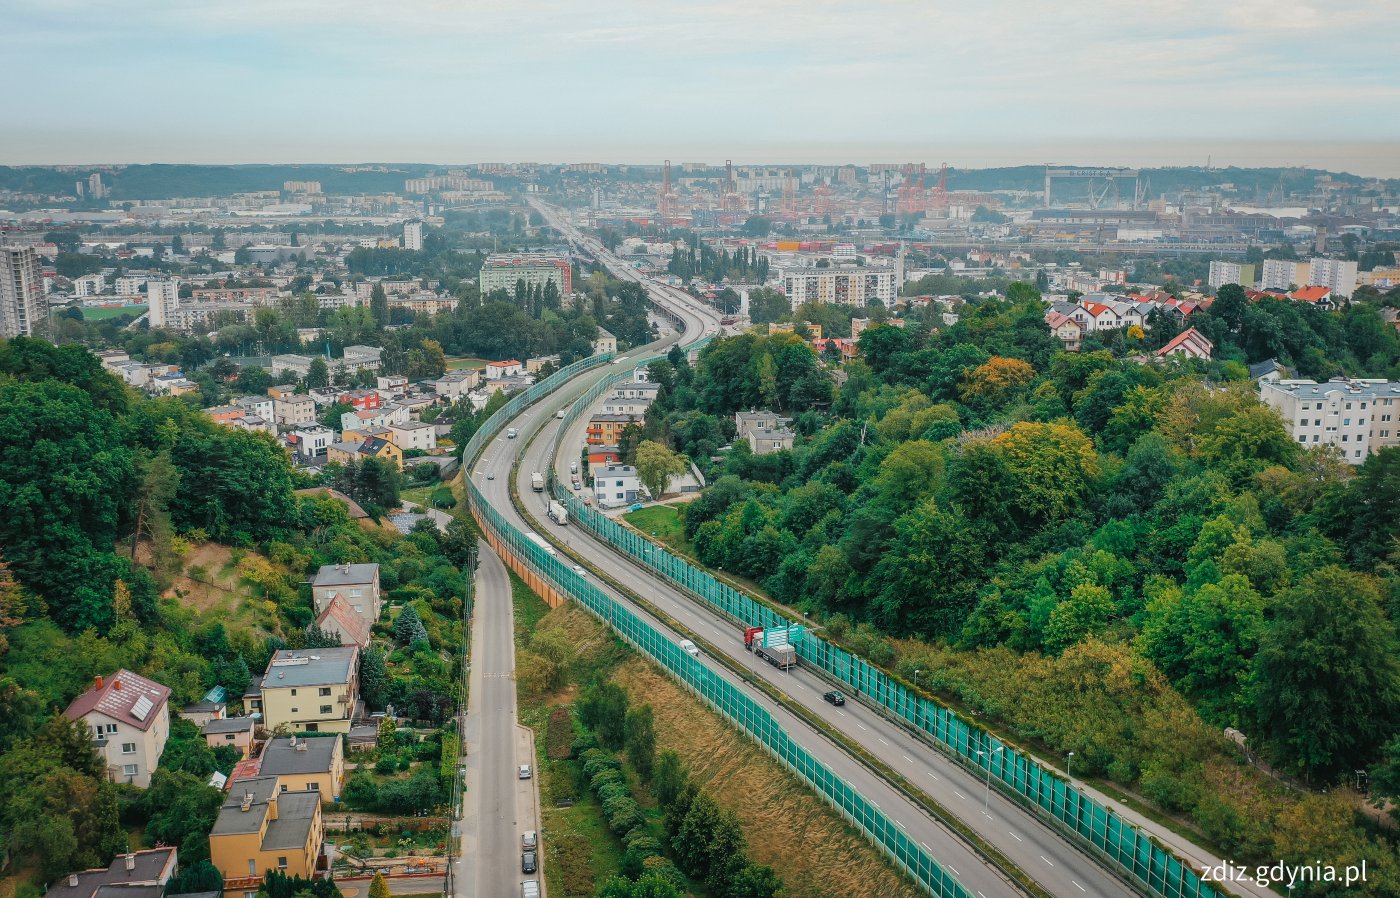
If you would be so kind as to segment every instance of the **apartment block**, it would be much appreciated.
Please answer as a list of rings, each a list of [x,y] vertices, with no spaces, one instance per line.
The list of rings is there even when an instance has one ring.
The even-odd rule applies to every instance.
[[[572,269],[567,259],[556,255],[519,253],[515,254],[493,254],[487,258],[480,272],[478,283],[481,295],[485,296],[493,290],[500,289],[513,293],[519,281],[524,281],[529,288],[553,281],[562,298],[572,290]]]
[[[1210,261],[1208,284],[1214,290],[1226,284],[1236,284],[1246,288],[1252,287],[1255,281],[1255,266],[1251,264],[1245,264],[1218,260]]]
[[[784,271],[781,276],[782,289],[794,310],[804,303],[817,302],[863,307],[875,301],[892,308],[898,294],[895,271],[890,269],[841,268],[835,269],[804,268]]]
[[[1400,382],[1371,379],[1335,378],[1322,384],[1309,380],[1284,380],[1260,383],[1261,400],[1278,411],[1290,436],[1300,444],[1310,448],[1321,445],[1335,446],[1349,464],[1358,465],[1379,449],[1400,444]]]
[[[33,336],[45,313],[43,279],[37,255],[32,247],[0,246],[0,337]]]

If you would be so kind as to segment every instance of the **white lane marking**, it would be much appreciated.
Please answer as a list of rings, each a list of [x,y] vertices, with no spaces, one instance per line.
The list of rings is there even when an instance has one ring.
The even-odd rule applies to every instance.
[[[955,876],[960,876],[960,873],[949,863],[948,868]]]
[[[883,738],[879,737],[877,737],[878,741],[882,744],[888,746],[889,743],[884,740]]]
[[[1019,842],[1023,841],[1020,837],[1013,832],[1009,831],[1007,832],[1011,835]]]
[[[862,731],[866,731],[866,728],[862,725],[858,723],[857,725]]]
[[[981,812],[986,818],[990,820],[994,819],[991,815],[984,810],[984,811]]]
[[[936,781],[938,781],[939,777],[935,774],[931,772],[927,772],[928,775]]]
[[[840,716],[844,717],[848,716],[846,714],[838,709],[837,712]]]
[[[910,758],[906,755],[902,755],[903,759],[907,762],[911,762],[912,764],[912,759]]]
[[[961,793],[956,790],[954,790],[956,795],[961,799],[966,800],[967,800],[965,795],[964,797]]]
[[[1056,865],[1043,855],[1039,857],[1049,865],[1053,867]]]
[[[930,846],[925,842],[920,841],[920,843],[926,850],[931,851],[932,851],[931,846]]]
[[[1084,887],[1077,883],[1077,881],[1071,880],[1071,882],[1083,892],[1088,892]]]
[[[986,897],[982,892],[979,891],[978,890],[976,894],[980,897],[978,898],[986,898]]]

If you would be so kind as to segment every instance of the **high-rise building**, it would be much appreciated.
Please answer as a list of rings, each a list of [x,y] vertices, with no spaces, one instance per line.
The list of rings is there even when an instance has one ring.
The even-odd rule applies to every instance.
[[[179,304],[179,278],[148,280],[145,285],[148,303],[148,324],[153,328],[173,326],[172,318]]]
[[[1314,258],[1310,260],[1308,284],[1327,287],[1335,293],[1349,298],[1356,288],[1358,277],[1358,263],[1354,261],[1319,258]]]
[[[1260,286],[1265,290],[1289,290],[1299,286],[1305,286],[1310,276],[1310,267],[1308,263],[1287,260],[1267,259],[1263,262]]]
[[[1261,400],[1279,412],[1286,430],[1296,442],[1309,448],[1324,445],[1336,446],[1347,463],[1361,465],[1370,454],[1390,446],[1400,445],[1400,425],[1395,418],[1400,412],[1400,382],[1389,382],[1384,380],[1335,378],[1323,385],[1311,380],[1284,380],[1260,383]]]
[[[100,173],[93,172],[88,178],[89,186],[88,192],[92,199],[103,199],[106,195],[106,189],[103,184]]]
[[[403,229],[403,248],[408,250],[421,251],[423,247],[424,224],[420,219],[413,219],[404,222]]]
[[[1251,264],[1243,264],[1219,260],[1210,261],[1208,284],[1212,289],[1217,289],[1226,284],[1235,284],[1248,288],[1253,286],[1255,275],[1255,266]]]
[[[479,289],[482,297],[496,289],[503,289],[513,293],[518,281],[524,281],[527,286],[532,287],[551,281],[555,283],[561,298],[570,293],[572,288],[570,264],[564,257],[542,254],[492,254],[483,264],[479,277]]]
[[[794,309],[805,303],[816,302],[862,307],[877,301],[891,308],[898,295],[899,286],[895,284],[896,271],[892,268],[853,268],[803,268],[783,271],[781,276],[784,293]]]
[[[44,294],[42,273],[36,252],[32,247],[0,246],[0,337],[33,336],[44,313]]]

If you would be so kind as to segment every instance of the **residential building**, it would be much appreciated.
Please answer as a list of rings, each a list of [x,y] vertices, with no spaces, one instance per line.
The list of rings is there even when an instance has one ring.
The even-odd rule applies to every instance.
[[[97,676],[92,687],[71,702],[63,713],[71,720],[81,721],[93,730],[96,750],[105,761],[112,782],[129,783],[145,789],[162,755],[169,733],[169,688],[121,668],[109,677]]]
[[[252,747],[257,721],[250,715],[231,718],[222,718],[209,720],[201,726],[201,733],[206,740],[206,744],[212,749],[224,746],[230,746],[238,749],[243,759],[248,757]]]
[[[372,437],[360,440],[354,439],[332,443],[327,449],[327,461],[345,464],[372,458],[393,463],[400,471],[403,466],[403,454],[401,449],[387,439],[376,437]]]
[[[1081,347],[1085,331],[1084,326],[1080,322],[1069,316],[1052,310],[1046,312],[1045,319],[1053,336],[1060,340],[1066,351],[1077,352]]]
[[[379,619],[382,609],[379,565],[374,563],[322,565],[312,583],[313,608],[319,615],[337,595],[345,599],[355,613],[371,626]]]
[[[436,448],[437,441],[435,425],[420,422],[410,421],[408,422],[390,424],[388,428],[392,434],[391,441],[401,450],[405,452],[416,450],[425,452]]]
[[[879,302],[891,309],[899,293],[894,269],[854,268],[803,268],[782,271],[780,278],[783,291],[794,310],[804,303],[817,302],[863,307],[873,302]]]
[[[470,391],[479,385],[481,374],[479,370],[462,370],[449,372],[438,378],[433,383],[434,390],[445,399],[451,402],[457,402]]]
[[[324,454],[335,440],[335,431],[330,428],[318,423],[296,425],[293,431],[297,453],[306,459],[313,459]]]
[[[299,425],[316,423],[316,409],[314,400],[310,396],[303,394],[292,394],[282,398],[274,399],[274,423],[280,426],[289,427],[295,427]]]
[[[1356,289],[1358,280],[1358,265],[1357,261],[1320,258],[1312,258],[1309,264],[1308,286],[1323,286],[1329,288],[1331,292],[1348,299]]]
[[[295,650],[280,649],[274,654],[265,673],[249,690],[256,690],[250,708],[262,714],[263,726],[271,730],[285,724],[295,732],[347,732],[358,704],[358,647],[344,647]]]
[[[758,427],[749,428],[747,438],[753,455],[764,455],[792,449],[795,438],[795,433],[785,427],[774,428]]]
[[[106,277],[98,272],[81,276],[73,280],[74,296],[81,298],[86,298],[101,294],[106,288]]]
[[[233,404],[241,407],[245,410],[245,414],[250,414],[269,421],[275,420],[274,399],[264,396],[248,395],[239,397],[233,400]]]
[[[195,304],[222,304],[235,303],[246,304],[252,307],[274,306],[281,296],[278,287],[223,287],[196,289],[192,291],[192,299]]]
[[[143,275],[124,275],[115,279],[114,284],[115,293],[119,296],[138,296],[143,292],[144,286],[148,278]]]
[[[478,277],[479,291],[484,299],[492,290],[502,289],[514,296],[518,282],[522,281],[531,288],[553,282],[561,298],[572,291],[572,270],[568,259],[558,255],[517,253],[513,254],[492,254],[484,262]]]
[[[1291,375],[1288,369],[1273,358],[1248,366],[1249,377],[1257,383],[1275,383]]]
[[[382,398],[376,390],[359,389],[355,390],[342,392],[335,397],[335,401],[349,405],[356,410],[370,410],[379,409],[382,405]]]
[[[615,446],[589,446],[587,450],[587,459],[588,471],[592,472],[599,467],[619,464],[621,460],[619,447]]]
[[[618,350],[617,338],[611,333],[605,329],[599,327],[598,332],[598,336],[593,343],[593,355],[615,354]]]
[[[641,484],[635,467],[610,464],[594,472],[594,482],[593,487],[595,502],[602,508],[623,506],[638,501],[641,494]]]
[[[281,791],[278,776],[262,776],[237,780],[221,807],[209,837],[211,861],[225,879],[224,895],[231,898],[254,898],[267,872],[277,870],[290,876],[312,877],[316,872],[324,841],[320,793],[312,790]]]
[[[853,318],[851,322],[850,340],[857,340],[862,332],[871,326],[871,319],[865,318]],[[879,324],[901,328],[905,327],[905,320],[901,318],[890,318],[883,322],[875,322]],[[821,338],[820,326],[808,323],[809,337],[816,338]],[[814,335],[810,332],[813,328],[817,331]]]
[[[1306,285],[1310,278],[1311,270],[1309,263],[1287,260],[1267,259],[1263,262],[1260,280],[1260,290],[1287,290]]]
[[[116,855],[108,867],[70,873],[61,879],[47,885],[45,895],[54,898],[162,898],[165,886],[175,874],[179,865],[177,847],[161,847]]]
[[[419,219],[404,221],[402,242],[404,250],[419,251],[423,250],[424,222]]]
[[[268,396],[273,399],[285,398],[295,394],[298,387],[294,384],[280,384],[268,388]]]
[[[402,375],[378,375],[376,379],[376,389],[382,394],[391,398],[402,395],[408,389],[408,378]]]
[[[659,393],[660,385],[649,381],[641,380],[620,383],[616,388],[613,395],[619,399],[638,399],[650,402],[655,400]]]
[[[1330,287],[1319,285],[1310,285],[1291,291],[1287,296],[1294,301],[1310,303],[1329,310],[1335,307],[1334,292]]]
[[[484,376],[487,381],[519,376],[524,373],[523,365],[519,360],[511,359],[502,361],[492,361],[485,365]]]
[[[197,702],[193,702],[182,707],[178,712],[178,716],[193,723],[197,726],[202,726],[212,720],[221,719],[227,716],[226,691],[221,685],[212,688]]]
[[[315,619],[316,626],[325,632],[335,635],[343,646],[356,646],[363,650],[370,642],[371,623],[366,616],[356,612],[347,599],[337,593],[331,599]]]
[[[345,778],[344,757],[341,738],[335,737],[303,737],[292,736],[270,738],[259,759],[259,777],[277,777],[279,792],[304,791],[318,792],[323,803],[338,800]]]
[[[46,312],[42,272],[35,249],[31,247],[0,246],[0,338],[35,335]]]
[[[451,294],[439,294],[430,292],[421,291],[406,295],[391,294],[387,298],[388,304],[391,309],[396,308],[407,309],[421,315],[431,315],[455,310],[461,301]]]
[[[747,438],[752,431],[759,430],[776,430],[789,428],[793,420],[770,411],[735,412],[736,435],[740,438]]]
[[[609,445],[618,445],[623,431],[630,424],[636,423],[636,419],[632,415],[622,414],[595,414],[590,418],[586,430],[586,442],[590,445],[596,446]]]
[[[285,372],[291,371],[299,379],[303,379],[308,376],[314,357],[296,354],[273,355],[269,363],[269,369],[274,376],[280,376]]]
[[[1169,356],[1176,356],[1194,359],[1209,360],[1213,352],[1213,342],[1192,327],[1179,334],[1155,353],[1158,358],[1165,358]]]
[[[645,399],[627,399],[614,396],[605,400],[602,409],[604,415],[623,415],[639,419],[644,417],[647,409],[651,405],[651,400]]]
[[[1235,284],[1245,287],[1252,287],[1255,282],[1255,265],[1219,260],[1212,260],[1209,265],[1208,286],[1214,290],[1227,284]]]
[[[242,419],[247,413],[246,409],[238,405],[213,406],[204,410],[207,415],[217,423],[229,426],[237,419]]]
[[[1290,436],[1300,444],[1307,446],[1330,445],[1336,447],[1348,463],[1359,466],[1373,453],[1385,447],[1400,445],[1400,382],[1368,379],[1335,378],[1325,383],[1302,379],[1260,383],[1261,400],[1278,411]]]
[[[172,319],[180,305],[179,290],[179,278],[148,279],[145,284],[148,307],[148,324],[153,328],[175,327]]]
[[[376,409],[343,412],[341,416],[341,428],[342,432],[361,431],[371,427],[386,427],[394,424],[407,422],[411,419],[409,407],[398,403],[387,403]]]
[[[359,345],[352,345],[344,347],[343,356],[340,362],[347,371],[353,372],[363,370],[372,372],[380,370],[381,364],[382,348]]]
[[[557,369],[561,363],[561,358],[559,354],[552,354],[550,355],[528,358],[525,362],[525,372],[531,374],[537,374],[542,370],[545,365],[552,365]]]

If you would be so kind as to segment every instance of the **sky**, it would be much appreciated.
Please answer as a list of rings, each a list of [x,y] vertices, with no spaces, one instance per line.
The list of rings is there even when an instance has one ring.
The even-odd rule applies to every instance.
[[[1020,163],[1305,165],[1400,177],[1400,73],[1392,42],[1400,27],[1400,3],[1393,0],[1086,0],[1060,4],[1034,0],[649,0],[181,0],[5,0],[0,5],[0,164],[529,161],[823,163],[916,160],[965,167]]]

